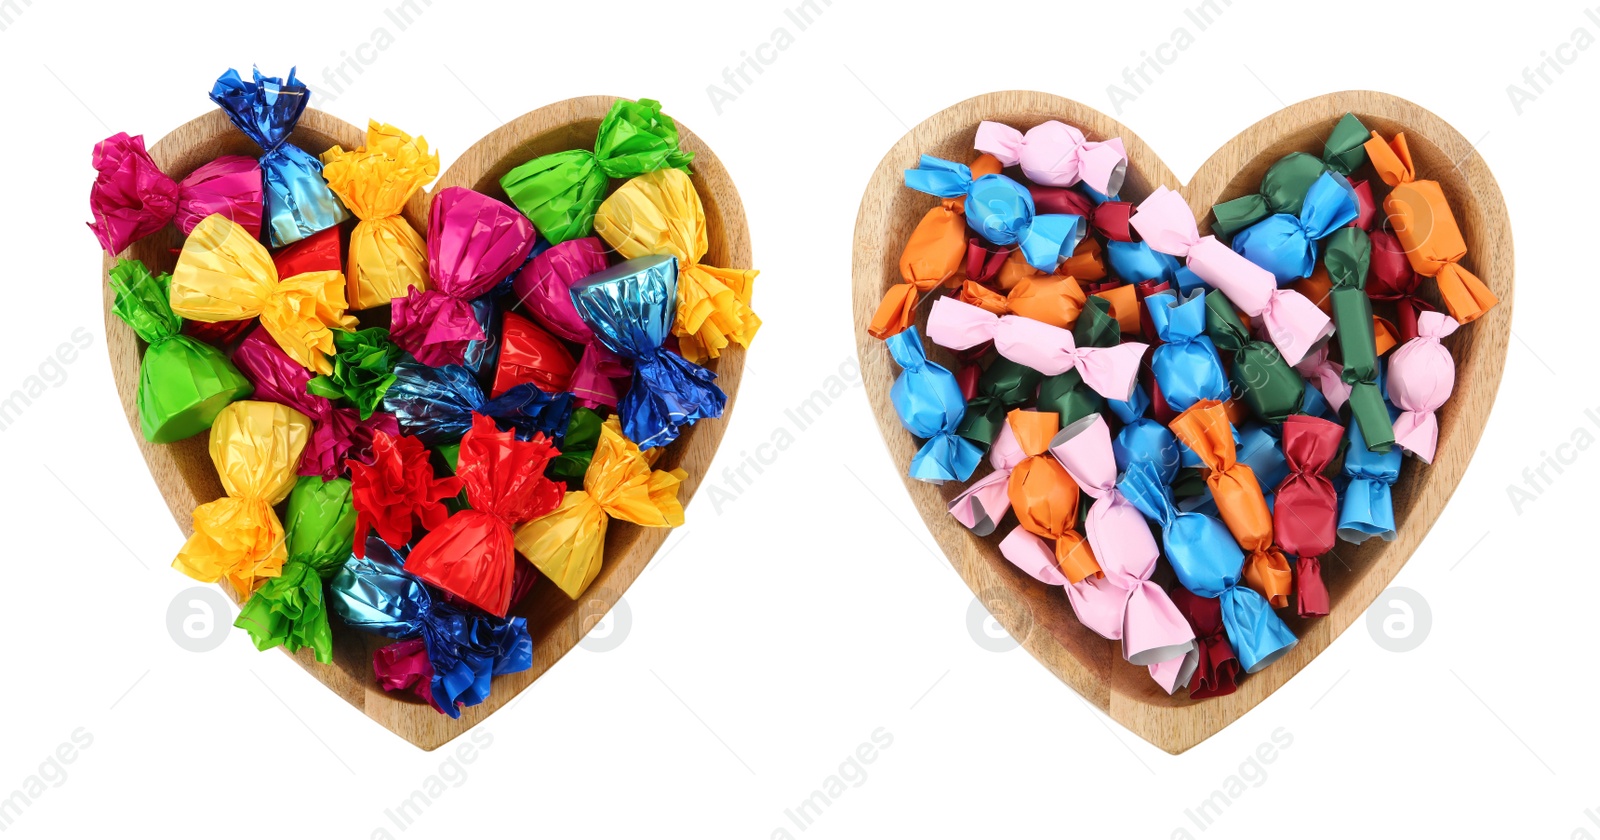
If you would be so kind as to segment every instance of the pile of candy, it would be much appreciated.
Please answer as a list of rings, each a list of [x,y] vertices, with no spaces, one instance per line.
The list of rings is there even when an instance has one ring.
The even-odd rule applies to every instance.
[[[917,480],[968,482],[986,455],[991,468],[951,501],[951,515],[981,537],[994,534],[1011,511],[1017,523],[998,543],[1005,558],[1044,584],[1060,587],[1083,624],[1114,641],[1169,694],[1187,686],[1193,699],[1232,693],[1242,670],[1255,673],[1288,651],[1297,640],[1274,608],[1317,617],[1330,609],[1321,569],[1337,542],[1396,537],[1390,488],[1400,474],[1404,452],[1431,463],[1439,434],[1435,414],[1454,388],[1454,363],[1442,340],[1495,305],[1496,297],[1461,264],[1467,248],[1438,182],[1417,179],[1403,133],[1387,139],[1346,114],[1319,155],[1293,152],[1268,169],[1258,193],[1217,205],[1212,235],[1202,237],[1186,200],[1163,185],[1137,205],[1117,199],[1128,164],[1121,140],[1090,141],[1075,127],[1050,120],[1023,133],[993,121],[980,125],[970,166],[924,155],[905,185],[941,199],[918,224],[899,259],[903,283],[891,286],[869,328],[903,369],[890,394],[905,429],[924,441],[909,468]],[[920,299],[933,298],[925,323],[928,339],[954,353],[956,372],[929,361],[916,326]],[[1177,582],[1170,590],[1153,581],[1163,557]],[[1423,277],[1431,278],[1448,316],[1423,296]]]
[[[136,398],[142,432],[151,442],[170,443],[210,431],[209,450],[226,495],[194,510],[194,530],[173,565],[198,581],[226,580],[244,604],[237,622],[261,648],[311,649],[322,664],[332,662],[331,608],[349,626],[396,640],[377,652],[373,666],[384,689],[414,694],[451,717],[488,697],[491,676],[530,668],[533,646],[523,617],[507,617],[543,574],[574,600],[597,578],[609,520],[672,528],[684,522],[677,491],[685,471],[652,469],[660,453],[691,423],[721,415],[726,397],[702,363],[733,343],[747,346],[760,323],[749,307],[754,270],[708,267],[706,222],[676,125],[653,100],[617,101],[600,125],[595,148],[542,156],[513,169],[500,181],[509,202],[457,186],[433,194],[426,232],[415,231],[401,214],[408,200],[440,173],[425,140],[372,121],[361,149],[328,148],[318,158],[286,141],[308,103],[308,89],[294,77],[244,79],[231,70],[217,80],[210,97],[262,151],[261,157],[220,156],[178,182],[159,170],[140,138],[118,133],[95,146],[91,229],[111,255],[172,225],[185,236],[170,276],[125,258],[110,272],[115,313],[146,343]]]

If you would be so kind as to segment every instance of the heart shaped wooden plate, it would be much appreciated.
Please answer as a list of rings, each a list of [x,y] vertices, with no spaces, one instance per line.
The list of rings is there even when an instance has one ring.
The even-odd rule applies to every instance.
[[[669,531],[614,520],[608,529],[602,572],[584,596],[575,602],[544,578],[512,613],[524,617],[535,645],[530,670],[494,678],[492,695],[482,704],[464,709],[459,719],[451,719],[422,704],[384,693],[373,676],[372,654],[389,640],[349,630],[335,619],[334,663],[323,666],[305,649],[295,657],[308,672],[379,724],[426,750],[433,750],[485,719],[555,664],[613,607],[667,537]],[[417,231],[425,233],[431,193],[448,186],[465,186],[505,201],[498,179],[513,167],[540,155],[571,149],[593,149],[599,123],[617,97],[587,96],[552,104],[516,118],[474,144],[434,184],[431,191],[414,196],[403,213]],[[170,445],[151,444],[140,435],[135,399],[144,344],[110,309],[114,298],[107,284],[104,299],[108,353],[125,414],[147,464],[175,520],[186,536],[191,533],[193,508],[223,495],[204,434]],[[681,146],[695,153],[692,180],[704,205],[709,243],[706,264],[725,266],[753,265],[745,213],[731,178],[711,150],[680,122]],[[208,161],[225,154],[259,156],[260,151],[217,110],[177,128],[149,149],[155,161],[166,174],[180,180]],[[695,424],[666,449],[658,468],[683,467],[689,474],[678,495],[688,504],[718,446],[730,416],[743,367],[744,352],[735,345],[709,364],[730,400],[722,418]],[[336,144],[348,149],[363,146],[365,131],[325,113],[308,108],[289,141],[316,155]],[[184,236],[170,227],[135,244],[125,254],[158,271],[171,271]],[[107,273],[116,261],[105,259]]]
[[[860,206],[854,245],[854,321],[866,387],[889,451],[922,518],[963,579],[1005,626],[1045,667],[1128,729],[1170,753],[1181,753],[1233,722],[1294,676],[1367,608],[1418,546],[1452,494],[1476,446],[1498,388],[1510,333],[1513,284],[1512,238],[1507,213],[1496,182],[1469,142],[1440,118],[1417,105],[1383,93],[1356,91],[1331,94],[1290,106],[1246,129],[1211,157],[1180,190],[1207,232],[1211,205],[1255,191],[1267,167],[1292,150],[1317,154],[1337,120],[1350,111],[1387,138],[1404,130],[1420,177],[1440,182],[1465,236],[1470,255],[1464,261],[1500,298],[1499,306],[1446,341],[1457,363],[1455,393],[1439,413],[1440,447],[1431,467],[1408,459],[1392,495],[1400,534],[1394,542],[1338,543],[1336,557],[1322,567],[1333,600],[1329,616],[1307,620],[1279,611],[1301,641],[1285,658],[1244,679],[1233,695],[1191,702],[1184,689],[1169,698],[1141,668],[1123,661],[1119,642],[1105,640],[1078,622],[1060,588],[1043,585],[1005,560],[997,549],[1000,532],[987,539],[974,536],[947,514],[947,502],[963,488],[955,482],[940,486],[910,479],[905,470],[919,444],[900,424],[888,394],[899,371],[882,342],[868,335],[867,326],[886,289],[900,282],[898,258],[905,241],[934,199],[903,187],[903,171],[915,167],[921,153],[961,162],[971,159],[977,126],[988,119],[1025,130],[1052,118],[1078,127],[1093,140],[1122,137],[1130,161],[1121,197],[1137,203],[1159,185],[1175,186],[1179,181],[1138,136],[1100,111],[1062,97],[1016,90],[975,97],[944,110],[916,126],[890,150],[872,176]],[[929,344],[933,360],[949,365],[950,353]],[[919,307],[919,328],[924,328],[928,307]]]

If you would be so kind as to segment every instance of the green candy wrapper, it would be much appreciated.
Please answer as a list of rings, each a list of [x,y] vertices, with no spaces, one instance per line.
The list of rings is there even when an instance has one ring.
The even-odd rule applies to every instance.
[[[300,477],[289,497],[285,522],[287,559],[279,577],[268,579],[245,603],[233,626],[246,630],[260,651],[283,645],[291,654],[309,646],[318,662],[325,664],[332,662],[332,635],[324,594],[324,580],[334,574],[351,554],[356,520],[349,479],[340,478],[325,480],[317,476]]]
[[[1321,158],[1302,152],[1293,152],[1273,164],[1264,175],[1259,193],[1238,198],[1216,205],[1211,209],[1216,219],[1211,229],[1213,234],[1225,239],[1271,215],[1280,213],[1298,216],[1305,197],[1314,182],[1325,172],[1330,171],[1347,176],[1366,160],[1364,143],[1370,138],[1370,132],[1355,115],[1347,113],[1336,126],[1325,144]]]
[[[544,474],[552,480],[565,482],[570,490],[582,490],[584,478],[587,472],[595,449],[599,441],[602,424],[601,416],[591,409],[581,407],[573,410],[561,443],[562,454],[551,460]]]
[[[1371,452],[1387,453],[1395,440],[1390,414],[1376,382],[1378,367],[1371,303],[1365,290],[1371,259],[1371,242],[1367,232],[1349,226],[1336,231],[1325,241],[1324,264],[1332,283],[1330,301],[1343,363],[1342,380],[1351,386],[1349,402],[1353,418],[1358,424]]]
[[[1076,368],[1063,373],[1045,378],[1039,387],[1038,410],[1057,412],[1063,427],[1082,418],[1102,411],[1105,407],[1105,400],[1085,384]],[[1115,347],[1121,342],[1120,322],[1112,315],[1110,302],[1106,298],[1091,295],[1087,299],[1073,327],[1074,341],[1079,347]]]
[[[153,443],[172,443],[208,430],[221,410],[232,402],[250,396],[254,388],[217,347],[181,333],[182,321],[171,309],[169,298],[170,274],[154,275],[138,260],[120,259],[108,277],[115,294],[112,311],[147,344],[140,366],[140,378],[136,398],[143,437]]]
[[[1043,375],[1025,365],[997,356],[979,376],[974,397],[968,401],[964,416],[956,430],[957,434],[975,443],[982,449],[987,450],[1006,421],[1006,413],[1033,400],[1038,391]]]
[[[1206,332],[1220,351],[1232,354],[1230,374],[1234,387],[1252,413],[1263,422],[1272,425],[1281,425],[1288,416],[1300,410],[1304,401],[1305,387],[1303,379],[1286,361],[1278,349],[1269,342],[1253,339],[1233,305],[1221,294],[1206,295]]]
[[[688,169],[694,153],[679,149],[679,133],[675,122],[661,111],[660,102],[648,99],[634,101],[618,99],[599,126],[594,153],[577,149],[538,157],[508,172],[499,182],[510,200],[531,220],[540,234],[552,244],[591,235],[593,220],[611,178],[628,178],[666,168]]]
[[[357,409],[362,420],[366,420],[378,409],[385,393],[396,378],[394,370],[405,353],[391,341],[389,331],[380,327],[353,331],[333,330],[335,352],[330,358],[333,374],[315,376],[307,385],[308,393],[334,400],[344,400]]]

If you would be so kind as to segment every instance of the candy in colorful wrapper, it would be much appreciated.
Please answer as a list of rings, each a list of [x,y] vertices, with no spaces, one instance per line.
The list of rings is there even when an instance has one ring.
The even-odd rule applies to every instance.
[[[259,167],[254,159],[235,155],[223,156],[203,165],[178,184],[160,170],[146,150],[143,137],[118,133],[94,145],[93,164],[98,173],[90,193],[90,207],[94,220],[88,224],[105,252],[119,254],[134,242],[164,228],[168,222],[176,222],[183,233],[187,235],[201,219],[214,213],[223,214],[259,237],[262,207],[262,194]]]
[[[448,513],[443,501],[457,495],[463,484],[456,476],[436,478],[426,449],[418,438],[379,433],[373,439],[371,464],[350,463],[353,506],[358,513],[353,546],[356,557],[363,557],[369,531],[375,530],[377,538],[394,549],[410,543],[418,525],[431,532],[446,520]]]
[[[992,256],[975,239],[969,240],[966,234],[965,193],[945,198],[925,214],[906,242],[899,261],[902,283],[891,286],[886,292],[868,327],[868,334],[884,340],[913,324],[918,297],[942,285],[952,285],[960,276],[964,258],[967,265],[967,279],[982,283],[994,275],[1012,252],[1003,246]],[[975,175],[1000,174],[1002,166],[994,156],[985,154],[977,156],[970,168]]]
[[[1120,137],[1104,141],[1088,141],[1080,129],[1055,120],[1050,120],[1030,128],[1025,134],[1003,123],[984,121],[978,127],[974,144],[978,151],[995,155],[1004,166],[1019,165],[1027,178],[1037,184],[1055,187],[1071,187],[1081,182],[1105,195],[1115,195],[1120,191],[1127,167],[1127,157]]]
[[[298,80],[292,67],[286,80],[265,76],[253,69],[253,81],[246,81],[232,68],[218,78],[209,96],[247,137],[264,150],[258,161],[264,194],[264,221],[272,247],[281,247],[322,230],[336,226],[348,216],[323,177],[321,161],[287,141],[308,103],[310,90]]]
[[[1418,180],[1404,133],[1397,134],[1388,143],[1374,130],[1364,147],[1375,169],[1391,190],[1384,200],[1384,207],[1395,234],[1416,272],[1436,279],[1439,292],[1451,316],[1459,323],[1468,323],[1482,316],[1499,300],[1480,279],[1459,263],[1467,256],[1467,247],[1452,210],[1439,183],[1432,180]]]
[[[716,374],[663,347],[675,319],[680,296],[677,292],[677,260],[670,256],[635,257],[589,277],[571,289],[575,306],[602,346],[635,364],[631,385],[618,404],[617,412],[622,418],[624,434],[645,450],[667,445],[677,438],[683,426],[721,416],[726,396],[714,383]]]
[[[1327,239],[1323,259],[1334,288],[1330,295],[1341,353],[1343,382],[1349,386],[1348,400],[1354,423],[1361,426],[1363,440],[1377,452],[1387,452],[1395,439],[1387,406],[1377,384],[1378,358],[1371,306],[1365,287],[1371,256],[1371,241],[1366,233],[1357,228],[1346,228],[1336,232]]]
[[[688,174],[678,169],[665,169],[635,177],[617,189],[595,212],[594,231],[626,260],[651,256],[671,256],[677,260],[677,306],[672,331],[679,338],[680,352],[696,364],[718,356],[731,342],[747,348],[762,322],[749,307],[758,270],[716,267],[704,264],[709,244],[703,205]]]
[[[345,207],[360,220],[350,234],[349,263],[347,274],[350,309],[362,310],[390,304],[391,299],[405,296],[410,287],[429,288],[424,238],[400,215],[410,197],[439,174],[439,159],[421,136],[415,138],[392,126],[369,120],[364,146],[348,151],[336,145],[321,154],[322,173],[330,190],[341,199]]]
[[[980,449],[988,447],[1005,424],[1006,413],[1031,402],[1036,398],[1043,375],[1026,366],[1002,357],[996,357],[978,377],[975,396],[968,399],[964,415],[956,431],[957,434],[979,445]]]
[[[578,314],[570,291],[573,284],[609,267],[603,243],[593,236],[567,241],[547,248],[535,255],[513,275],[513,290],[518,299],[538,323],[560,338],[583,345],[582,356],[571,376],[569,386],[580,405],[615,407],[618,399],[617,388],[613,380],[626,377],[628,373],[625,363],[596,340],[593,332]]]
[[[1198,290],[1186,298],[1170,291],[1147,296],[1146,302],[1160,341],[1151,356],[1150,364],[1163,399],[1176,411],[1184,410],[1201,400],[1223,400],[1229,397],[1229,383],[1215,345],[1205,333],[1207,309],[1204,290]]]
[[[392,415],[379,412],[360,420],[355,409],[334,406],[329,399],[308,391],[311,375],[286,355],[263,329],[258,327],[234,350],[233,361],[255,388],[255,399],[284,404],[304,414],[313,421],[313,428],[298,469],[301,476],[320,476],[328,480],[344,475],[346,458],[370,459],[372,439],[378,431],[399,435],[399,425]]]
[[[1234,389],[1255,417],[1266,423],[1277,425],[1303,406],[1305,384],[1299,373],[1286,362],[1277,348],[1264,341],[1253,339],[1231,303],[1222,295],[1212,294],[1206,298],[1207,333],[1219,351],[1231,355],[1230,373]]]
[[[1167,427],[1149,417],[1140,417],[1124,425],[1114,438],[1112,448],[1119,473],[1131,469],[1134,464],[1145,463],[1154,469],[1156,477],[1164,484],[1170,484],[1175,478],[1181,464],[1182,450],[1175,437]]]
[[[427,652],[433,707],[458,718],[460,705],[476,705],[489,697],[492,675],[524,671],[532,665],[532,642],[522,617],[507,619],[481,615],[443,602],[420,580],[403,569],[405,554],[373,538],[360,557],[349,558],[330,583],[330,602],[334,610],[351,628],[397,640],[421,639]],[[392,651],[387,663],[374,663],[386,672],[397,663]]]
[[[509,609],[515,559],[513,527],[556,510],[566,490],[543,475],[546,467],[558,451],[545,435],[537,434],[530,440],[518,440],[513,432],[499,432],[490,418],[474,414],[470,431],[462,438],[457,471],[472,508],[460,511],[419,539],[405,563],[406,571],[494,615],[504,616]]]
[[[1050,442],[1060,430],[1058,417],[1053,413],[1017,409],[1008,414],[1008,423],[1023,457],[1010,472],[1007,483],[1010,504],[1020,525],[1000,542],[1000,552],[1012,563],[1038,580],[1050,585],[1067,586],[1102,574],[1090,545],[1077,530],[1079,489],[1060,462],[1050,455]],[[1045,538],[1055,543],[1053,549],[1045,544]]]
[[[508,205],[463,187],[449,187],[436,194],[431,205],[427,240],[428,272],[433,288],[410,287],[393,300],[391,334],[395,342],[426,366],[461,365],[469,342],[487,337],[474,314],[471,300],[484,295],[521,266],[537,235],[527,219]]]
[[[1272,274],[1224,245],[1213,236],[1200,237],[1191,212],[1181,195],[1164,187],[1159,187],[1142,203],[1131,222],[1152,248],[1160,252],[1186,258],[1186,266],[1208,285],[1224,294],[1245,314],[1260,321],[1262,329],[1290,365],[1297,363],[1312,349],[1334,332],[1329,318],[1313,303],[1297,292],[1279,288]]]
[[[1106,260],[1111,273],[1125,282],[1135,284],[1148,281],[1174,282],[1182,264],[1177,256],[1154,249],[1148,242],[1132,241],[1127,242],[1111,241],[1106,245]]]
[[[1207,470],[1205,481],[1223,522],[1245,554],[1244,579],[1254,589],[1266,597],[1273,607],[1287,606],[1292,586],[1292,571],[1282,550],[1275,545],[1272,513],[1268,507],[1260,481],[1250,466],[1238,460],[1234,431],[1220,403],[1207,401],[1196,404],[1173,421],[1169,427],[1178,440],[1197,454]]]
[[[990,473],[975,481],[948,504],[947,509],[952,517],[979,536],[988,536],[993,533],[1010,508],[1009,483],[1011,472],[1027,456],[1020,447],[1009,423],[1002,423],[989,450],[988,456],[992,469]]]
[[[490,397],[499,397],[515,386],[531,383],[541,391],[558,394],[568,391],[577,364],[563,343],[528,319],[509,311],[501,315],[500,346]]]
[[[1016,245],[1028,263],[1039,271],[1054,272],[1063,259],[1071,255],[1086,232],[1085,220],[1080,216],[1036,213],[1033,199],[1026,188],[1002,174],[986,174],[975,178],[970,167],[923,154],[918,168],[905,171],[905,186],[925,193],[949,199],[965,196],[964,210],[968,224],[989,242],[1001,246]]]
[[[1132,242],[1136,233],[1129,223],[1135,207],[1131,202],[1119,201],[1105,201],[1095,206],[1090,215],[1091,226],[1108,240],[1118,242]]]
[[[995,315],[1013,314],[1063,328],[1071,328],[1076,322],[1087,299],[1076,278],[1041,274],[1038,278],[1023,278],[1004,295],[971,281],[964,281],[958,299],[965,303],[979,307]]]
[[[1037,408],[1042,411],[1055,411],[1066,426],[1080,419],[1100,412],[1108,402],[1128,409],[1143,395],[1136,383],[1127,400],[1107,400],[1087,385],[1079,371],[1073,369],[1044,379],[1038,388]],[[1111,304],[1104,298],[1095,296],[1089,298],[1073,329],[1074,341],[1081,347],[1115,347],[1121,342],[1121,332],[1117,321],[1111,314]]]
[[[676,527],[684,523],[683,512],[677,497],[678,487],[687,477],[685,470],[653,470],[638,446],[623,437],[615,417],[605,421],[581,490],[566,493],[556,510],[516,528],[516,549],[572,599],[578,599],[599,574],[604,551],[604,540],[609,520],[616,519],[648,527]]]
[[[1264,175],[1259,193],[1240,197],[1212,207],[1215,218],[1211,231],[1227,238],[1274,214],[1300,215],[1304,201],[1313,184],[1326,172],[1348,176],[1366,160],[1367,129],[1354,114],[1346,114],[1330,134],[1320,158],[1303,152],[1293,152],[1273,164]]]
[[[1221,602],[1215,598],[1206,598],[1179,587],[1169,594],[1173,604],[1186,619],[1195,635],[1198,655],[1197,669],[1190,683],[1190,698],[1195,700],[1232,694],[1238,687],[1239,662],[1230,645],[1222,619]]]
[[[390,340],[388,331],[380,326],[366,329],[334,332],[334,353],[330,356],[331,372],[313,377],[307,384],[307,392],[333,400],[343,400],[353,406],[364,421],[372,416],[381,405],[387,390],[395,381],[395,368],[405,353]]]
[[[494,399],[488,399],[476,378],[460,364],[431,367],[413,362],[402,362],[394,368],[394,380],[383,396],[383,408],[397,418],[401,432],[431,445],[458,441],[470,430],[475,414],[487,416],[502,428],[514,430],[522,440],[540,432],[552,436],[565,426],[573,405],[570,393],[547,394],[532,383],[518,384]]]
[[[310,420],[305,415],[277,403],[243,400],[231,403],[218,414],[210,433],[209,451],[226,496],[196,507],[193,513],[193,532],[175,558],[174,568],[203,583],[225,578],[240,598],[250,595],[258,579],[278,576],[285,559],[284,530],[273,508],[287,497],[296,483],[295,470],[310,434]]]
[[[282,645],[290,654],[304,648],[312,649],[318,663],[332,663],[332,633],[323,591],[324,581],[335,573],[351,555],[356,516],[352,503],[350,482],[342,477],[328,480],[313,476],[301,477],[290,494],[284,525],[286,558],[279,576],[267,579],[244,604],[233,625],[248,632],[259,651]]]
[[[1303,382],[1306,388],[1313,389],[1326,400],[1327,404],[1336,412],[1348,401],[1352,386],[1343,380],[1343,365],[1328,359],[1328,346],[1324,345],[1312,351],[1293,369],[1304,378]]]
[[[170,299],[173,311],[183,317],[207,322],[240,320],[257,317],[285,352],[306,368],[325,375],[333,370],[326,356],[335,350],[333,332],[355,328],[356,318],[346,315],[344,277],[337,271],[312,272],[281,279],[266,248],[235,223],[220,215],[213,215],[200,222],[185,241],[172,276]]]
[[[1240,586],[1244,554],[1224,524],[1200,513],[1179,511],[1173,504],[1171,490],[1148,461],[1131,464],[1117,485],[1127,499],[1160,527],[1167,558],[1182,585],[1196,595],[1220,599],[1223,622],[1231,644],[1246,672],[1256,672],[1287,652],[1298,641],[1263,596],[1251,588]]]
[[[1439,312],[1424,312],[1418,320],[1418,336],[1399,348],[1390,360],[1387,379],[1387,396],[1400,413],[1393,425],[1397,445],[1426,463],[1431,463],[1437,447],[1438,431],[1436,412],[1452,394],[1455,380],[1455,366],[1449,351],[1440,341],[1455,332],[1459,325],[1454,318]]]
[[[180,333],[182,322],[173,312],[168,301],[169,274],[154,275],[137,260],[121,259],[108,275],[115,296],[111,312],[126,323],[147,345],[141,360],[136,398],[142,435],[151,442],[166,443],[186,439],[208,429],[226,405],[251,395],[252,386],[216,347]]]
[[[1409,341],[1417,336],[1417,323],[1420,313],[1435,311],[1435,306],[1420,295],[1422,276],[1412,267],[1404,248],[1394,234],[1386,230],[1369,231],[1371,246],[1370,274],[1366,286],[1367,294],[1372,301],[1392,302],[1396,311],[1399,341]]]
[[[1127,399],[1135,383],[1139,364],[1147,345],[1131,341],[1112,347],[1078,347],[1071,331],[1035,320],[1014,315],[997,316],[983,309],[949,297],[943,297],[935,301],[927,323],[930,339],[942,346],[956,350],[964,350],[992,340],[999,354],[1049,376],[1075,369],[1097,393],[1112,399]]]
[[[594,226],[596,213],[611,178],[630,178],[666,168],[686,171],[695,154],[679,148],[680,136],[674,120],[662,112],[660,102],[648,99],[633,101],[618,99],[600,123],[594,151],[572,150],[541,156],[514,168],[499,180],[508,197],[553,245],[589,235]]]
[[[891,400],[903,425],[912,435],[926,441],[912,459],[909,474],[914,478],[930,482],[967,481],[982,456],[982,450],[956,432],[964,418],[965,401],[953,375],[945,368],[927,359],[919,332],[914,326],[890,336],[885,342],[890,354],[903,369],[891,387]]]
[[[1052,441],[1050,451],[1093,502],[1084,521],[1085,534],[1104,576],[1100,579],[1088,578],[1068,587],[1067,593],[1076,614],[1085,624],[1107,638],[1123,640],[1123,657],[1132,664],[1152,666],[1179,660],[1162,671],[1172,679],[1161,686],[1170,694],[1179,686],[1187,684],[1196,664],[1194,634],[1165,591],[1151,581],[1160,552],[1142,515],[1116,488],[1117,473],[1110,433],[1103,417],[1092,415],[1067,426]]]
[[[1239,232],[1232,240],[1233,250],[1274,275],[1280,285],[1312,274],[1317,262],[1317,243],[1334,231],[1355,221],[1360,210],[1353,187],[1344,176],[1326,171],[1313,184],[1306,195],[1298,215],[1275,214]]]
[[[1349,444],[1344,455],[1343,472],[1348,482],[1344,489],[1337,532],[1339,539],[1358,544],[1374,537],[1391,542],[1397,535],[1393,509],[1392,486],[1398,479],[1403,457],[1401,448],[1393,447],[1381,453],[1371,449],[1364,437],[1359,423],[1352,422],[1348,429]]]
[[[1029,195],[1033,199],[1036,212],[1043,214],[1053,214],[1081,216],[1087,221],[1094,208],[1093,202],[1080,191],[1073,189],[1045,186],[1030,183],[1026,185]]]
[[[373,654],[374,675],[381,688],[388,693],[408,693],[423,701],[437,712],[446,714],[445,710],[436,702],[432,688],[434,670],[428,659],[426,645],[420,637],[385,645]]]
[[[1321,558],[1333,550],[1337,532],[1338,505],[1334,486],[1324,473],[1337,456],[1344,429],[1337,423],[1315,417],[1293,416],[1283,425],[1283,450],[1290,472],[1277,486],[1273,512],[1274,529],[1280,544],[1286,552],[1297,557],[1295,580],[1296,608],[1301,617],[1327,615],[1330,607],[1329,595],[1322,578]]]
[[[566,482],[569,490],[581,489],[594,453],[600,439],[602,420],[599,414],[588,408],[580,407],[573,410],[564,432],[560,437],[561,454],[552,460],[546,470],[546,476],[556,481]]]

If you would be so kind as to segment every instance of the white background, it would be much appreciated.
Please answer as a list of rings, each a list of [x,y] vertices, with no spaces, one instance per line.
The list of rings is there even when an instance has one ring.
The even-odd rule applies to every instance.
[[[1202,33],[1175,4],[964,3],[879,4],[836,0],[802,33],[772,0],[711,5],[612,2],[431,5],[403,32],[377,3],[95,4],[0,2],[0,165],[7,176],[0,217],[7,260],[0,395],[19,387],[80,326],[95,339],[19,420],[4,431],[0,798],[16,788],[78,730],[93,740],[5,834],[54,838],[158,831],[162,836],[301,837],[479,837],[507,831],[545,836],[847,837],[972,835],[1085,837],[1254,836],[1599,836],[1600,775],[1592,768],[1596,561],[1592,537],[1600,454],[1562,448],[1572,462],[1536,500],[1515,511],[1506,490],[1575,435],[1600,436],[1600,399],[1593,386],[1595,118],[1600,48],[1561,50],[1573,63],[1517,115],[1505,89],[1582,29],[1600,38],[1600,22],[1577,4],[1521,3],[1480,15],[1456,4],[1234,2]],[[118,129],[155,138],[208,109],[209,84],[227,66],[281,73],[293,62],[312,83],[357,52],[373,61],[338,95],[313,104],[357,124],[372,116],[426,135],[448,163],[500,121],[564,97],[594,93],[654,97],[713,146],[737,181],[752,224],[762,328],[715,474],[785,429],[795,441],[748,489],[713,475],[688,512],[688,522],[627,593],[628,622],[610,617],[611,652],[577,649],[479,730],[493,738],[404,832],[384,815],[441,770],[451,752],[422,753],[364,718],[278,653],[257,653],[241,631],[203,655],[179,648],[165,627],[169,604],[193,583],[167,566],[181,542],[122,420],[104,355],[97,245],[84,227],[91,144]],[[1412,653],[1386,652],[1360,621],[1294,680],[1243,719],[1181,757],[1167,756],[1104,718],[1020,650],[989,652],[968,629],[973,596],[943,561],[903,493],[858,385],[802,432],[782,413],[853,362],[849,249],[861,189],[882,155],[912,124],[972,94],[1010,88],[1049,90],[1113,112],[1106,88],[1184,25],[1195,42],[1118,117],[1152,144],[1182,178],[1238,131],[1286,104],[1341,88],[1379,88],[1425,105],[1480,145],[1515,219],[1518,267],[1513,341],[1496,410],[1453,501],[1394,584],[1416,590],[1431,608],[1431,630]],[[805,832],[785,817],[881,727],[893,742]],[[1279,731],[1292,739],[1205,831],[1186,818]],[[785,26],[794,41],[719,115],[706,88]],[[717,482],[738,496],[715,511],[707,491]]]

